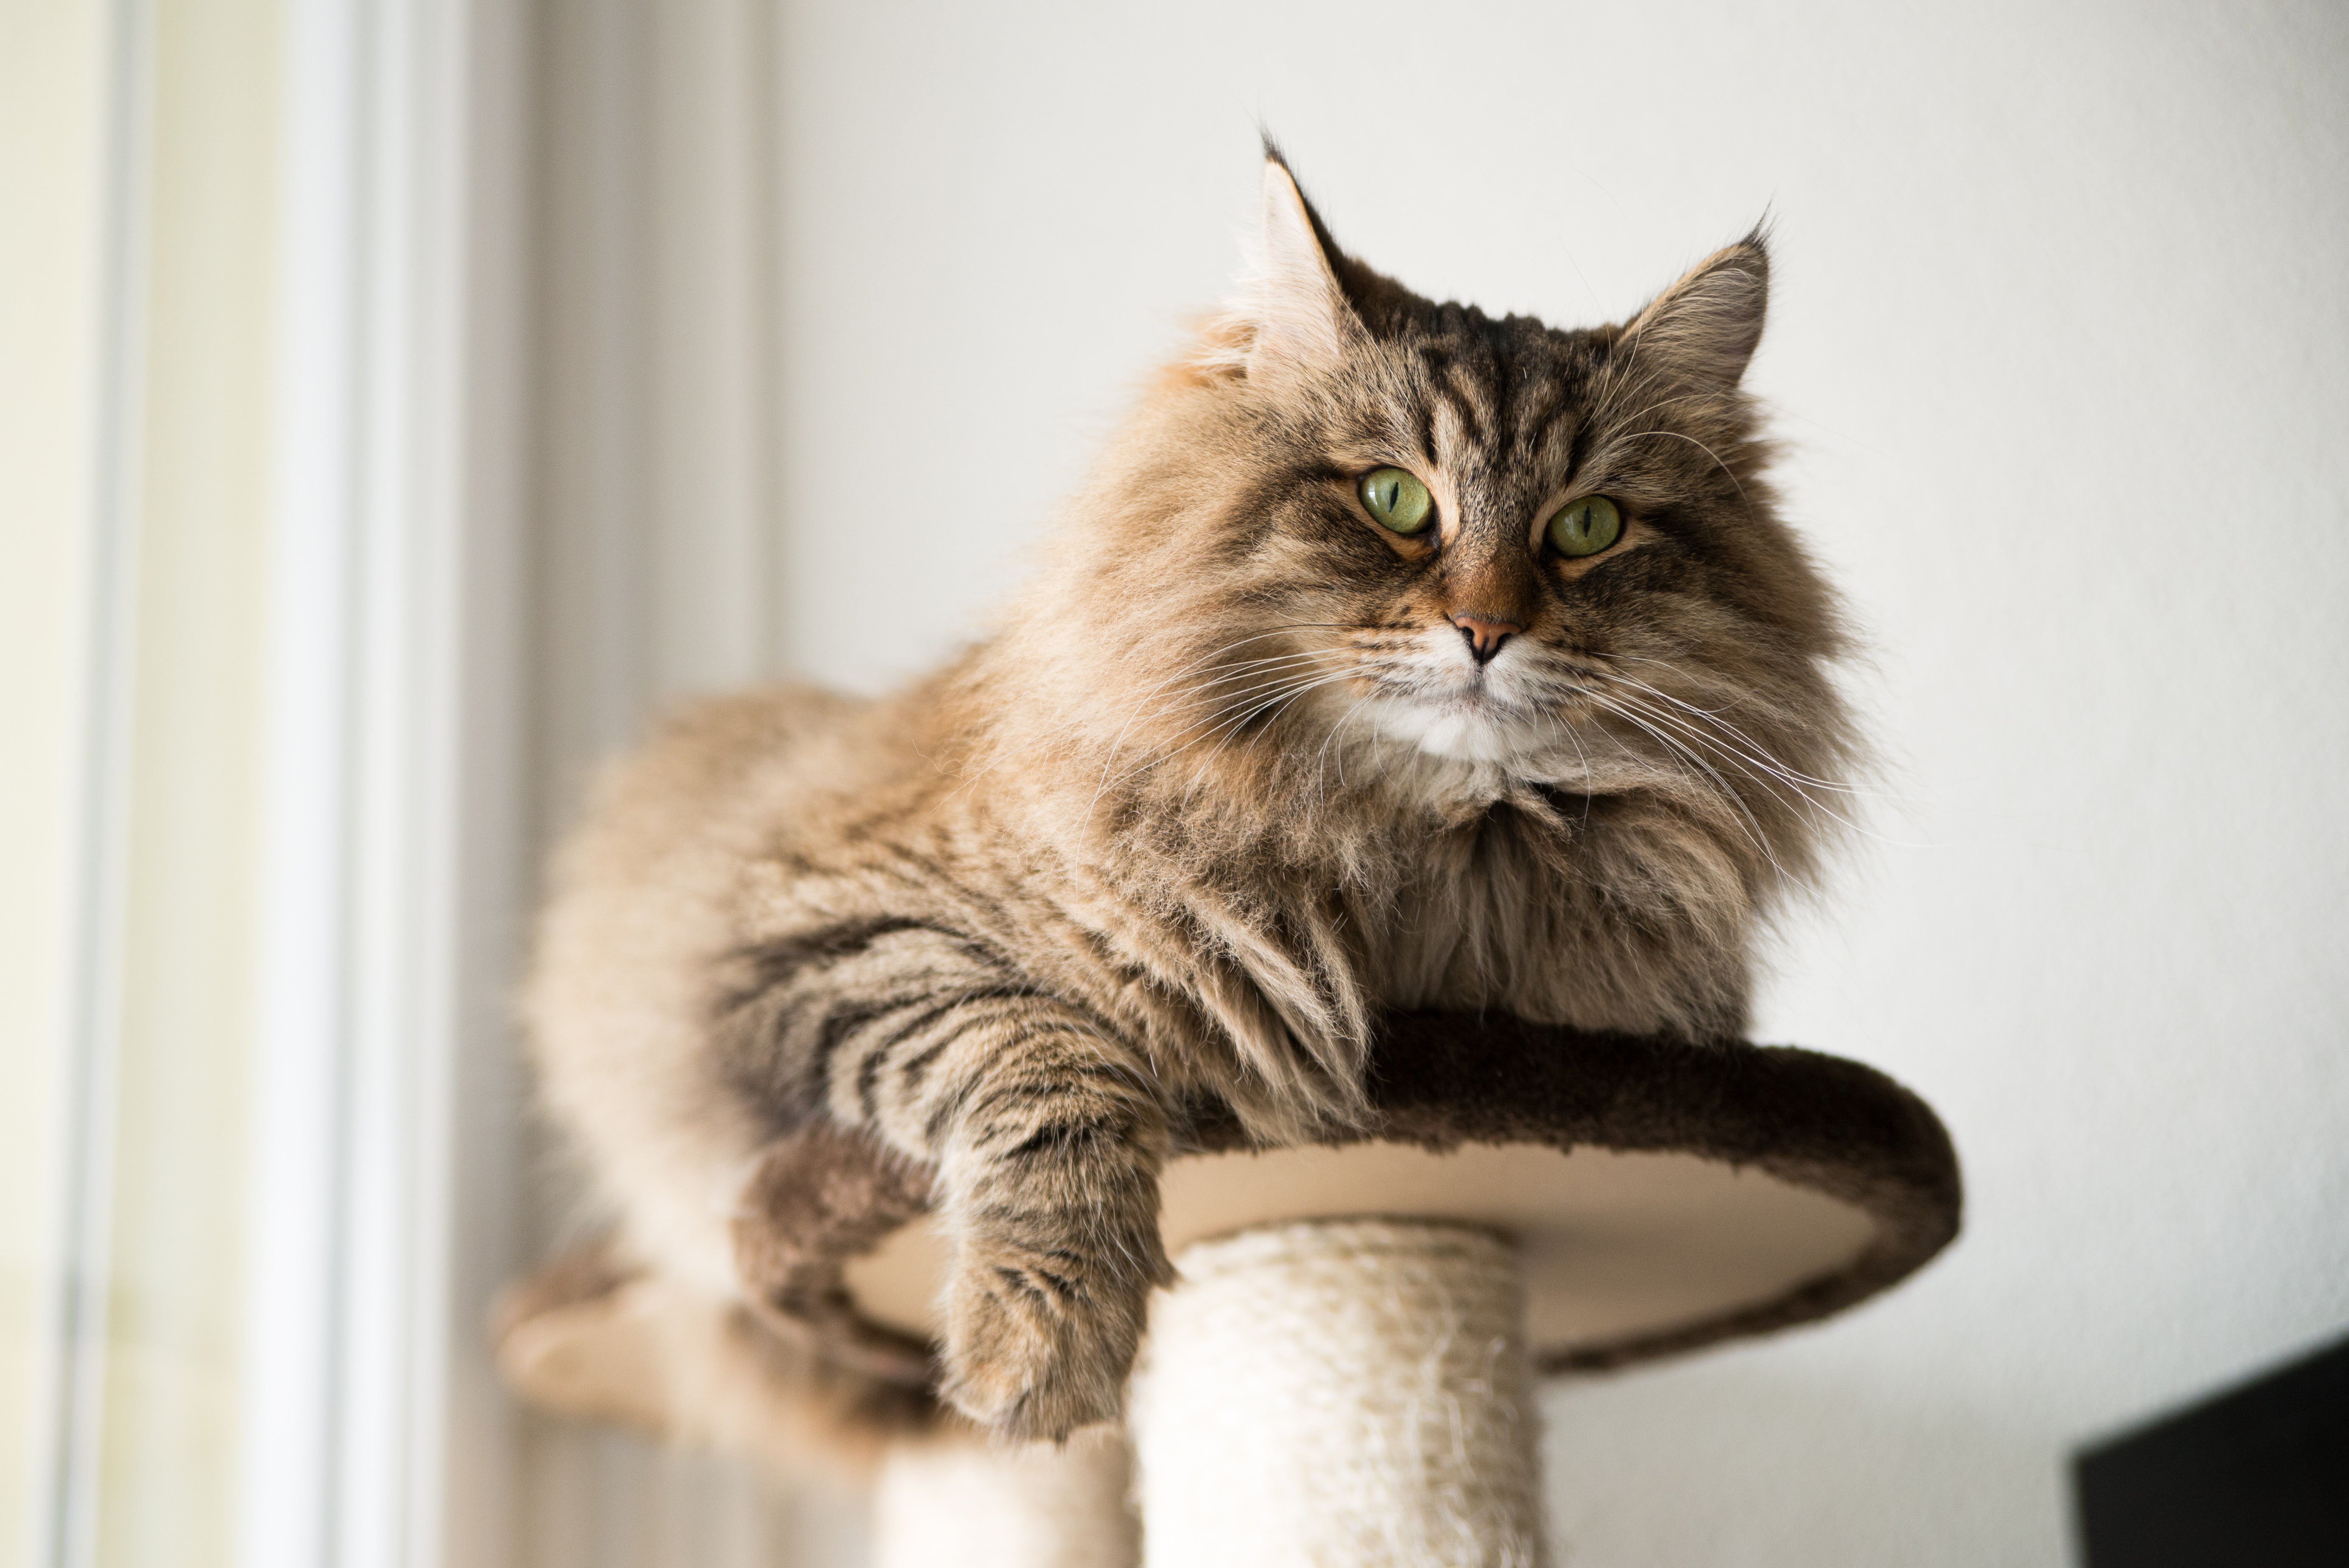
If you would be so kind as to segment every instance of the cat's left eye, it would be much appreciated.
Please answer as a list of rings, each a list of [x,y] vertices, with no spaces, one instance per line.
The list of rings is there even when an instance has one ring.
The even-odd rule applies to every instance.
[[[1378,524],[1400,535],[1414,535],[1423,531],[1433,519],[1433,498],[1423,482],[1405,469],[1393,467],[1380,467],[1364,475],[1358,483],[1358,492],[1365,509]]]
[[[1597,554],[1612,545],[1621,534],[1621,516],[1615,503],[1605,496],[1590,496],[1570,502],[1551,518],[1547,526],[1548,542],[1565,557],[1583,557]]]

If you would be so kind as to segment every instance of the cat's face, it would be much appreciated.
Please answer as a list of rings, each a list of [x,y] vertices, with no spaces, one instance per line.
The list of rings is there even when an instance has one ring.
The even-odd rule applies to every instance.
[[[1310,744],[1317,727],[1373,732],[1391,747],[1589,792],[1793,766],[1772,711],[1833,708],[1815,665],[1837,641],[1829,595],[1770,506],[1751,411],[1737,385],[1762,330],[1768,261],[1758,235],[1710,257],[1625,326],[1571,332],[1421,299],[1340,253],[1278,160],[1268,165],[1265,269],[1255,289],[1210,343],[1241,433],[1221,456],[1225,501],[1206,522],[1216,547],[1192,568],[1212,573],[1228,647],[1213,655],[1215,712],[1297,720],[1289,744]]]
[[[1651,805],[1692,828],[1690,853],[1753,893],[1807,862],[1851,741],[1826,666],[1842,645],[1831,594],[1773,508],[1754,411],[1738,385],[1762,330],[1768,260],[1758,235],[1716,253],[1624,325],[1571,332],[1423,299],[1339,252],[1277,158],[1267,164],[1264,264],[1244,295],[1156,385],[1111,449],[990,660],[1019,684],[988,719],[1001,748],[1029,747],[1043,772],[1067,777],[1087,815],[1112,823],[1169,820],[1168,807],[1218,812],[1311,846],[1352,821],[1360,843],[1384,830],[1344,803],[1404,801],[1449,823],[1471,820],[1496,802],[1586,824],[1602,798]]]
[[[1277,387],[1290,417],[1267,451],[1269,486],[1287,494],[1253,515],[1261,533],[1248,593],[1292,620],[1327,685],[1317,703],[1437,757],[1507,765],[1536,763],[1571,738],[1564,710],[1584,707],[1594,660],[1631,643],[1644,645],[1691,601],[1692,534],[1716,527],[1713,490],[1682,483],[1677,452],[1653,452],[1655,408],[1627,423],[1605,342],[1591,333],[1555,333],[1522,317],[1500,322],[1452,306],[1391,315],[1385,334],[1360,335],[1338,364],[1293,375]]]

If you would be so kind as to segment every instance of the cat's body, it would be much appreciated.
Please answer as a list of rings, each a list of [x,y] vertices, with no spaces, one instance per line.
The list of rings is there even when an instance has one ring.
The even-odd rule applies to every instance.
[[[1008,1432],[1049,1436],[1114,1413],[1149,1288],[1167,1276],[1155,1230],[1156,1176],[1186,1100],[1218,1097],[1268,1140],[1358,1112],[1369,1036],[1388,1008],[1487,1008],[1588,1027],[1727,1039],[1743,1026],[1756,919],[1811,860],[1818,817],[1809,797],[1845,758],[1845,721],[1821,667],[1838,645],[1829,597],[1769,508],[1751,415],[1735,384],[1761,327],[1764,261],[1757,240],[1713,257],[1625,328],[1571,334],[1420,301],[1338,253],[1277,160],[1268,165],[1266,278],[1151,388],[1001,631],[937,678],[879,703],[782,690],[704,707],[609,779],[559,872],[530,1005],[549,1101],[589,1154],[640,1260],[719,1297],[741,1291],[728,1224],[761,1150],[819,1117],[862,1128],[931,1169],[957,1258],[948,1302],[948,1397]],[[1425,482],[1416,533],[1372,521],[1368,477],[1403,469]],[[1566,505],[1604,490],[1610,530],[1600,543],[1545,530]]]

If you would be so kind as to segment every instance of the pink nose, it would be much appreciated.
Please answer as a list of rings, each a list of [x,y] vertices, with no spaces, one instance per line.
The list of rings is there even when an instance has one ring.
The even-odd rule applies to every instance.
[[[1461,631],[1467,641],[1473,656],[1479,665],[1486,664],[1496,655],[1510,635],[1522,632],[1523,627],[1514,623],[1488,620],[1463,614],[1452,616],[1453,622]]]

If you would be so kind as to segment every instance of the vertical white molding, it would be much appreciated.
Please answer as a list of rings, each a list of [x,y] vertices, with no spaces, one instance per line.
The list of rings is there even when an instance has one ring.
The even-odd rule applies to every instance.
[[[516,1459],[477,1338],[490,1280],[512,1264],[512,1095],[493,1060],[505,1050],[502,995],[522,851],[514,796],[520,616],[513,377],[520,225],[483,199],[514,200],[523,117],[513,8],[501,0],[293,0],[289,7],[277,580],[274,587],[268,897],[263,975],[240,1551],[244,1568],[411,1568],[509,1557],[507,1482]],[[464,1454],[461,1511],[450,1509],[451,1453]]]
[[[355,521],[358,480],[360,309],[368,239],[363,230],[366,107],[360,8],[333,0],[298,0],[287,12],[274,454],[277,493],[273,546],[264,883],[243,1370],[239,1554],[243,1568],[307,1568],[325,1563],[336,1497],[340,1296],[349,965],[344,891],[349,879]]]
[[[98,253],[102,257],[91,493],[88,633],[80,815],[74,866],[72,966],[59,1085],[57,1174],[48,1186],[60,1203],[38,1388],[41,1410],[27,1563],[42,1568],[81,1568],[94,1561],[108,1338],[134,648],[153,61],[152,18],[146,0],[116,0],[109,6],[104,181]]]
[[[386,2],[362,11],[365,125],[360,222],[371,263],[358,294],[357,484],[353,504],[357,668],[353,692],[349,985],[343,1109],[345,1134],[337,1422],[328,1561],[342,1568],[392,1568],[411,1559],[419,1519],[433,1508],[411,1454],[416,1414],[408,1402],[439,1370],[421,1357],[418,1233],[423,1223],[426,1146],[437,1141],[423,1091],[430,1062],[444,1052],[445,968],[427,929],[446,870],[438,829],[448,740],[438,698],[436,647],[452,634],[441,568],[450,525],[422,396],[455,390],[419,384],[432,367],[432,284],[420,226],[433,218],[417,137],[426,83],[417,5]]]

